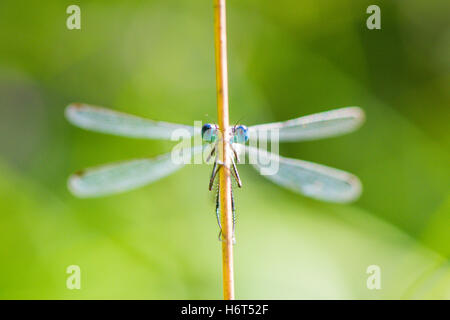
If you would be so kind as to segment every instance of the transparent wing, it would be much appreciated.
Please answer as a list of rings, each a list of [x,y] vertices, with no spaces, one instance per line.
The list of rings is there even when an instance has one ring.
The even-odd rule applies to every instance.
[[[164,177],[176,171],[186,164],[181,161],[174,161],[172,157],[172,153],[168,153],[152,159],[139,159],[101,166],[84,170],[69,177],[68,184],[69,190],[75,195],[79,197],[97,197],[131,190],[148,184]],[[199,147],[189,148],[191,156],[201,151],[203,147]]]
[[[70,104],[66,109],[66,118],[73,124],[79,127],[89,130],[116,135],[135,138],[162,139],[170,140],[174,131],[178,129],[183,129],[191,135],[200,133],[200,128],[197,129],[192,126],[155,121],[150,120],[100,107],[91,106],[86,104],[77,104]]]
[[[272,153],[268,152],[252,147],[246,147],[250,162],[260,173],[273,182],[281,186],[313,198],[325,201],[342,203],[356,200],[360,196],[362,188],[359,180],[355,175],[336,169],[310,162],[278,156]]]
[[[260,138],[262,134],[267,135],[267,139],[271,138],[270,130],[278,129],[279,141],[294,141],[311,140],[341,135],[358,129],[364,121],[365,117],[363,110],[358,107],[347,107],[310,115],[282,122],[272,123],[253,126],[249,127],[249,133],[250,139]]]

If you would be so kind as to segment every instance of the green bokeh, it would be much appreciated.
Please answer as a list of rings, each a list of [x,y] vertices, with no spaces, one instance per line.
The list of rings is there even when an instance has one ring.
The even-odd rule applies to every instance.
[[[367,30],[366,25],[368,1],[228,0],[230,108],[231,119],[248,125],[283,120],[348,105],[360,105],[367,113],[367,122],[358,132],[338,138],[280,145],[281,155],[313,161],[355,173],[362,181],[365,189],[360,200],[350,205],[334,205],[311,200],[275,186],[243,165],[239,169],[245,186],[236,192],[238,221],[235,263],[237,298],[342,299],[450,298],[450,177],[449,82],[450,30],[448,19],[449,1],[380,1],[382,30]],[[216,117],[212,1],[60,1],[32,2],[2,0],[0,8],[0,299],[33,298],[79,299],[84,298],[221,299],[221,259],[212,196],[207,190],[210,167],[194,165],[143,189],[101,199],[79,200],[67,192],[66,177],[80,168],[137,157],[153,156],[170,151],[171,142],[134,140],[83,131],[68,124],[63,115],[66,104],[76,101],[100,105],[158,120],[190,124],[195,120],[210,121]],[[66,7],[72,3],[81,6],[82,29],[70,31],[66,29]],[[66,267],[75,264],[82,268],[82,290],[66,289]],[[382,290],[367,290],[368,265],[379,265],[382,273]]]

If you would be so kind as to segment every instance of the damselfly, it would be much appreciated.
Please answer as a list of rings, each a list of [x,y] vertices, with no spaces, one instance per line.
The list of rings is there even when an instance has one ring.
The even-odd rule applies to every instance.
[[[191,136],[200,135],[204,143],[210,147],[208,158],[214,157],[213,169],[209,183],[209,190],[211,190],[216,176],[222,165],[218,158],[217,145],[222,140],[230,144],[232,152],[231,173],[240,188],[242,184],[236,165],[239,161],[239,155],[243,150],[251,157],[258,158],[259,162],[251,162],[254,168],[261,170],[265,167],[259,163],[275,163],[277,170],[264,176],[274,183],[312,198],[332,202],[349,202],[358,198],[361,192],[361,183],[355,175],[336,169],[310,162],[284,157],[254,146],[251,142],[267,132],[275,131],[277,140],[272,142],[305,141],[335,136],[351,132],[360,127],[364,120],[364,112],[358,107],[347,107],[302,117],[287,121],[252,126],[236,125],[232,127],[229,135],[223,138],[217,124],[206,124],[199,128],[192,126],[150,120],[127,114],[84,104],[70,104],[66,110],[66,117],[72,124],[85,129],[104,133],[135,138],[160,139],[171,140],[175,131],[180,129],[188,132]],[[73,194],[80,197],[97,197],[130,190],[148,184],[166,176],[181,168],[186,163],[174,162],[170,153],[151,159],[139,159],[87,169],[74,174],[69,178],[68,185]],[[203,152],[203,145],[191,147],[193,155]],[[216,213],[220,227],[219,210],[220,204],[217,196],[216,201]],[[232,195],[233,222],[235,214],[234,200]]]

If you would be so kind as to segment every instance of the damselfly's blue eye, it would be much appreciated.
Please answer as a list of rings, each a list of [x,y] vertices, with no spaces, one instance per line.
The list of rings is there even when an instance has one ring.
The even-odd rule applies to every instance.
[[[208,142],[215,142],[217,139],[217,127],[215,124],[211,124],[207,123],[208,124],[203,125],[202,130],[201,132],[203,141]]]
[[[235,127],[234,126],[233,142],[238,143],[244,143],[248,141],[248,129],[247,127],[243,125],[240,125]]]

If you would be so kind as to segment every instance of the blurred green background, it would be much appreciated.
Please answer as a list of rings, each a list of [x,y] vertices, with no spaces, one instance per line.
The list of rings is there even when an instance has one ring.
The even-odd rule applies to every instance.
[[[352,205],[334,205],[308,199],[272,184],[244,165],[239,168],[245,186],[236,192],[238,222],[235,252],[236,297],[243,299],[365,299],[450,298],[450,204],[449,59],[450,53],[449,2],[442,0],[430,1],[228,0],[230,108],[231,119],[249,125],[287,119],[349,105],[360,105],[367,113],[367,122],[358,132],[334,139],[280,145],[281,155],[327,164],[357,174],[365,185],[362,197]],[[137,157],[150,157],[170,151],[173,142],[134,140],[83,131],[68,124],[64,117],[64,107],[71,102],[87,102],[159,120],[189,124],[195,120],[210,121],[216,117],[212,1],[50,1],[42,2],[2,0],[0,10],[0,299],[52,299],[112,298],[161,299],[222,299],[221,260],[212,196],[207,189],[210,167],[190,166],[158,182],[135,191],[99,199],[79,200],[67,192],[66,180],[70,173],[85,167]],[[81,7],[81,30],[66,29],[66,8],[73,3]],[[366,29],[366,8],[373,3],[381,7],[381,30]],[[81,290],[66,289],[66,267],[75,264],[81,267]],[[381,267],[381,290],[368,290],[366,268],[374,264]]]

